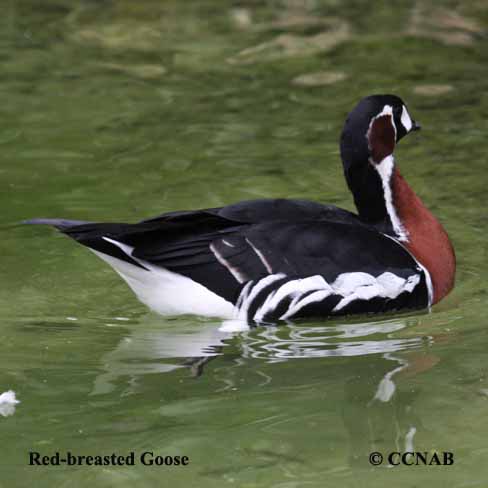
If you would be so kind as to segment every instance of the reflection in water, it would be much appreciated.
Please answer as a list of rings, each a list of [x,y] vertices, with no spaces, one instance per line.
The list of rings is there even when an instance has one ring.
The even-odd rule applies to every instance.
[[[129,388],[126,393],[131,393],[137,383],[137,377],[150,373],[166,373],[189,365],[183,359],[188,358],[210,358],[219,354],[220,349],[224,344],[223,340],[230,338],[231,334],[219,331],[215,324],[198,324],[194,334],[166,328],[162,330],[146,329],[136,329],[119,343],[115,349],[104,356],[101,361],[105,372],[97,376],[91,394],[101,394],[108,393],[113,390],[115,381],[122,377],[130,377],[130,382]]]
[[[405,449],[404,447],[405,452],[414,452],[415,450],[413,440],[416,433],[416,428],[412,426],[407,433],[405,437]]]
[[[386,373],[379,385],[373,400],[378,400],[384,402],[389,402],[394,393],[396,388],[392,378],[395,374],[405,369],[409,365],[408,361],[402,358],[398,357],[394,357],[390,354],[385,354],[383,357],[386,359],[398,362],[399,366]]]
[[[417,427],[423,427],[422,421],[417,415],[414,406],[418,393],[415,389],[397,390],[393,377],[410,367],[415,360],[415,354],[408,356],[410,360],[386,354],[382,356],[383,362],[375,371],[368,371],[368,377],[361,373],[345,383],[345,398],[342,416],[345,427],[349,435],[350,445],[349,464],[354,469],[370,468],[369,455],[373,452],[385,453],[414,451],[414,437],[417,432]],[[387,467],[389,463],[385,462],[381,467]],[[381,367],[384,371],[381,378]]]
[[[417,351],[430,345],[433,339],[421,335],[413,336],[411,329],[407,337],[401,337],[401,331],[418,323],[418,318],[403,317],[357,323],[337,322],[325,325],[297,324],[253,328],[242,332],[230,332],[216,322],[190,322],[162,328],[149,317],[150,323],[138,323],[119,344],[102,358],[103,372],[96,377],[91,395],[109,393],[124,384],[122,395],[136,393],[145,374],[166,373],[189,366],[199,374],[206,363],[216,357],[225,355],[226,359],[207,373],[214,395],[241,389],[243,384],[259,389],[259,393],[279,391],[281,387],[294,388],[309,381],[307,365],[318,360],[323,362],[324,374],[319,377],[318,387],[326,392],[323,406],[330,411],[330,402],[340,404],[342,420],[350,441],[349,464],[352,469],[368,468],[368,453],[413,450],[415,434],[422,424],[413,407],[417,393],[411,389],[398,389],[396,383],[399,375],[418,370],[417,362],[425,361],[425,356]],[[272,429],[280,429],[281,422],[290,422],[287,413],[267,416],[261,429],[269,428],[267,420],[277,418]],[[211,409],[220,401],[219,397],[197,399],[197,410],[202,403]],[[295,375],[282,371],[282,363],[296,361],[300,369],[292,367]],[[322,424],[324,442],[329,442],[330,425]],[[171,404],[166,407],[173,416]],[[305,406],[304,419],[309,417]],[[258,375],[257,380],[252,380],[252,375]],[[305,358],[312,360],[304,365]],[[341,357],[348,360],[335,361]]]
[[[131,378],[130,383],[135,384],[138,376],[150,373],[166,373],[182,367],[197,365],[199,375],[204,364],[213,357],[220,355],[223,347],[231,343],[239,348],[241,358],[252,358],[264,360],[268,363],[274,363],[297,359],[331,357],[361,356],[373,354],[384,354],[385,359],[399,363],[393,370],[386,374],[378,387],[375,398],[388,402],[394,391],[393,376],[407,365],[406,361],[388,355],[395,352],[416,348],[424,344],[425,337],[394,338],[389,335],[417,322],[416,319],[401,318],[387,320],[348,324],[344,323],[319,326],[306,324],[259,327],[239,333],[230,332],[214,323],[196,324],[191,330],[171,329],[135,329],[119,343],[115,349],[103,357],[102,361],[104,372],[96,378],[92,394],[107,393],[113,389],[113,383],[120,377],[127,376]]]
[[[393,319],[395,320],[323,326],[301,326],[292,325],[276,327],[266,327],[243,335],[243,340],[241,346],[243,356],[257,358],[266,359],[271,362],[285,361],[290,359],[347,356],[361,356],[370,354],[389,353],[419,347],[424,341],[424,337],[402,338],[390,338],[388,334],[402,330],[409,325],[408,319]]]

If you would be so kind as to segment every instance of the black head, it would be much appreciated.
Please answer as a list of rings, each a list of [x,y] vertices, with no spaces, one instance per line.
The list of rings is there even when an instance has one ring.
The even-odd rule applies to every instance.
[[[357,149],[368,150],[374,162],[379,163],[385,157],[393,152],[396,143],[410,132],[420,129],[420,125],[412,119],[404,102],[396,95],[373,95],[362,99],[350,113],[345,123],[341,143],[341,149],[355,149],[347,146],[352,144]]]
[[[382,197],[381,182],[377,176],[376,166],[393,153],[396,143],[407,134],[421,127],[412,119],[404,102],[398,97],[394,95],[373,95],[362,99],[350,113],[345,123],[341,138],[341,152],[346,180],[354,196],[360,215],[370,214],[367,219],[374,221],[379,218],[383,211],[379,202]]]
[[[349,115],[350,119],[365,119],[369,127],[373,120],[379,116],[388,114],[393,117],[393,123],[396,133],[396,137],[395,142],[397,142],[410,132],[420,129],[420,126],[411,118],[406,105],[401,98],[395,95],[374,95],[362,99]]]

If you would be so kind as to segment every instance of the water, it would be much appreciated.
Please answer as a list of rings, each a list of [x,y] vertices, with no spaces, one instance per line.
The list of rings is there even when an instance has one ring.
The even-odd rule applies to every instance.
[[[486,486],[488,382],[486,367],[487,264],[486,157],[488,148],[487,43],[488,14],[483,2],[401,2],[392,9],[389,2],[288,1],[258,2],[43,1],[5,1],[0,23],[0,176],[2,184],[0,238],[0,393],[12,388],[20,401],[13,415],[0,418],[0,486],[145,486],[340,487]],[[298,323],[277,328],[260,328],[236,335],[219,331],[220,321],[192,317],[162,318],[147,311],[108,267],[86,250],[48,229],[17,226],[18,221],[35,216],[131,222],[169,210],[217,206],[243,199],[263,197],[303,197],[352,209],[339,162],[338,138],[345,115],[363,95],[387,91],[401,95],[424,130],[403,140],[397,151],[397,162],[410,183],[447,227],[459,257],[455,292],[429,312]],[[57,451],[88,455],[143,453],[189,456],[187,467],[28,467],[28,451],[51,455]],[[375,468],[368,463],[369,453],[413,449],[421,451],[454,453],[454,466]]]

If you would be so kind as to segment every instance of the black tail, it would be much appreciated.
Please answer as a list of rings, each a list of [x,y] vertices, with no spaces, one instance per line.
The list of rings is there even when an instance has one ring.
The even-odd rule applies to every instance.
[[[23,221],[22,224],[35,225],[50,225],[56,228],[61,231],[64,231],[72,227],[88,224],[91,222],[85,221],[72,220],[60,219],[56,219],[34,218],[36,219],[31,219]]]
[[[107,237],[122,241],[124,234],[128,232],[132,226],[130,224],[114,223],[98,223],[94,222],[73,220],[36,218],[27,220],[23,222],[24,224],[35,225],[48,225],[52,226],[81,244],[89,248],[122,260],[139,267],[145,268],[115,245],[106,240]]]
[[[137,266],[143,267],[135,258],[160,265],[170,270],[178,268],[192,269],[194,262],[187,259],[203,259],[206,263],[213,262],[214,257],[209,249],[209,245],[214,238],[221,236],[223,232],[233,232],[241,223],[224,218],[205,210],[192,212],[175,212],[134,224],[90,222],[60,219],[34,219],[23,222],[27,224],[40,224],[52,226],[81,244],[91,249],[128,262]],[[132,247],[134,251],[129,254],[112,241]]]

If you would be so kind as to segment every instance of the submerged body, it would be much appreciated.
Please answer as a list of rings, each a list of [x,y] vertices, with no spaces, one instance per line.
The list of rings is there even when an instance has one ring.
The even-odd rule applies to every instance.
[[[324,317],[357,313],[377,313],[394,310],[429,307],[448,293],[454,284],[455,261],[453,250],[445,231],[403,179],[395,167],[392,153],[397,141],[416,127],[401,100],[393,96],[375,96],[364,99],[348,117],[341,140],[341,149],[346,179],[355,199],[359,215],[335,207],[302,200],[259,200],[242,202],[226,207],[193,211],[173,212],[135,224],[95,223],[50,219],[38,219],[29,222],[50,224],[94,251],[121,275],[143,303],[161,314],[193,314],[231,318],[260,323],[304,317]]]

